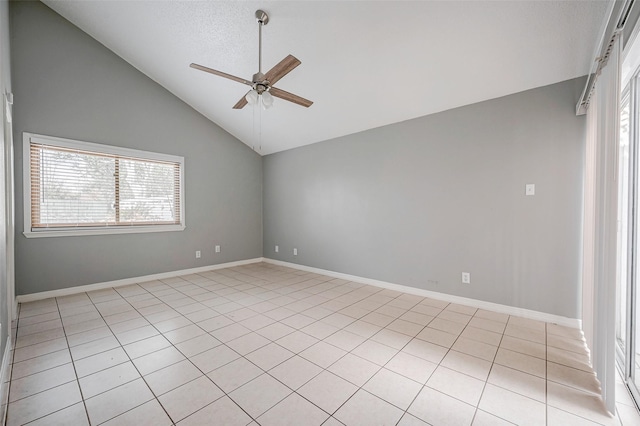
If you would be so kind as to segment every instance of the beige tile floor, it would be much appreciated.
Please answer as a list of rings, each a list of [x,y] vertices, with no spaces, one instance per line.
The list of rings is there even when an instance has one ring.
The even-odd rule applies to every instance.
[[[604,409],[579,331],[573,329],[262,263],[22,304],[20,309],[14,350],[7,425],[249,425],[487,425],[520,424],[543,425],[619,424]]]

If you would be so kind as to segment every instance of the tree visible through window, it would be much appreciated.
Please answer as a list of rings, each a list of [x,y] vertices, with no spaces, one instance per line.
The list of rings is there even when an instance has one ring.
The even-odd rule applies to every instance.
[[[153,225],[181,225],[181,162],[167,161],[127,156],[31,142],[30,147],[31,219],[32,230],[54,228]]]

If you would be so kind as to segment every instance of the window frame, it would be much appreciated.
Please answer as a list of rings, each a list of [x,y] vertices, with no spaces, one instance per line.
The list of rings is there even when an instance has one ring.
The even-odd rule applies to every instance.
[[[28,238],[77,236],[92,235],[120,234],[181,231],[186,228],[185,217],[184,163],[184,157],[115,146],[101,144],[24,132],[23,137],[23,188],[24,228],[23,235]],[[30,153],[31,143],[41,144],[70,149],[75,149],[103,154],[117,155],[142,160],[172,162],[180,164],[180,181],[179,185],[180,195],[180,224],[120,225],[109,225],[85,227],[51,228],[33,228],[31,213],[31,170]]]

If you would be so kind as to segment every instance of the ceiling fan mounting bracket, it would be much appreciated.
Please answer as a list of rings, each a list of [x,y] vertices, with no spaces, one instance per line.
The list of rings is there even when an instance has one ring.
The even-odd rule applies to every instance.
[[[258,23],[262,25],[267,25],[269,21],[269,18],[267,13],[262,10],[258,10],[255,12],[255,16]]]

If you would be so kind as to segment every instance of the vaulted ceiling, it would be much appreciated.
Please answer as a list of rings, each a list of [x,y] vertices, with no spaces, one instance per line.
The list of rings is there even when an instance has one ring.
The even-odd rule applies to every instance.
[[[280,1],[250,2],[228,1],[86,1],[44,0],[47,5],[217,124],[262,154],[277,152],[585,75],[589,72],[594,51],[608,7],[607,1],[481,1]],[[315,101],[309,109],[277,99],[273,108],[265,111],[251,106],[236,111],[231,107],[247,92],[247,86],[189,68],[189,64],[194,62],[250,80],[258,66],[258,27],[253,13],[262,8],[271,18],[263,30],[263,67],[266,71],[290,53],[303,63],[277,83],[277,87]]]

